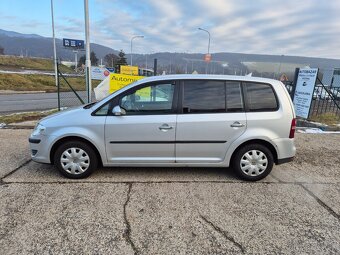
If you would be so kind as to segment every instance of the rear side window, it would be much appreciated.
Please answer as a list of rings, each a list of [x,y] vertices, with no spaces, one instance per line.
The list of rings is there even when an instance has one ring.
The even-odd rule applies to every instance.
[[[188,80],[184,81],[183,102],[183,113],[218,113],[226,111],[226,95],[225,90],[226,90],[224,81],[202,80]]]
[[[245,83],[246,94],[246,98],[248,106],[248,110],[251,111],[274,111],[278,109],[278,103],[272,87],[268,84],[254,83]]]

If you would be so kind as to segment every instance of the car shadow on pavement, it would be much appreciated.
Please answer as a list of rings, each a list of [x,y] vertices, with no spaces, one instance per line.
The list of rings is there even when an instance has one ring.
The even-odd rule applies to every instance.
[[[234,173],[232,168],[218,168],[196,167],[179,167],[178,168],[170,167],[102,167],[93,172],[88,178],[84,179],[75,180],[64,177],[60,174],[55,166],[46,164],[41,164],[31,161],[4,179],[5,182],[111,182],[115,183],[122,182],[191,182],[239,182],[241,181]]]

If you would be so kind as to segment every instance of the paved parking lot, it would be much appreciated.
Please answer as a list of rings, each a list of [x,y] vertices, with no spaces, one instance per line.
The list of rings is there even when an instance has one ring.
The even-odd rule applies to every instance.
[[[249,183],[238,180],[233,174],[231,169],[190,168],[110,168],[97,170],[90,178],[82,180],[71,180],[61,177],[53,166],[37,164],[29,160],[27,137],[31,130],[0,130],[0,175],[1,179],[0,192],[0,254],[36,253],[145,254],[274,254],[340,254],[340,135],[322,134],[297,134],[298,154],[294,162],[276,167],[266,179],[256,183]]]

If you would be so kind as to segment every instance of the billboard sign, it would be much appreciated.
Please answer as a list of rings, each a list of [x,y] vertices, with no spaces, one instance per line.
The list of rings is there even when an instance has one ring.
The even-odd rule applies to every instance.
[[[111,73],[110,76],[110,85],[109,92],[110,94],[132,83],[143,78],[144,78],[144,76],[128,75]]]
[[[133,75],[139,75],[138,70],[138,66],[131,66],[124,65],[120,66],[120,74]]]
[[[109,76],[111,72],[106,68],[92,66],[91,69],[91,79],[96,80],[103,80]]]
[[[63,38],[63,46],[68,48],[75,49],[84,49],[84,40],[71,39]]]
[[[304,118],[308,118],[310,108],[313,95],[317,76],[318,72],[318,68],[300,68],[299,71],[297,79],[295,92],[294,95],[294,105],[297,117],[298,116]]]

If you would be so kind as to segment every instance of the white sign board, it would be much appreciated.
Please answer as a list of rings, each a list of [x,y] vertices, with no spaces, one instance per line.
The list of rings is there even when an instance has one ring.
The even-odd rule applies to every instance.
[[[304,118],[308,118],[308,116],[310,108],[314,90],[316,80],[318,72],[318,68],[301,68],[299,71],[297,80],[295,93],[294,96],[294,105],[297,117],[298,116]]]
[[[105,68],[99,67],[91,67],[91,79],[98,80],[103,80],[110,75],[110,71]]]

